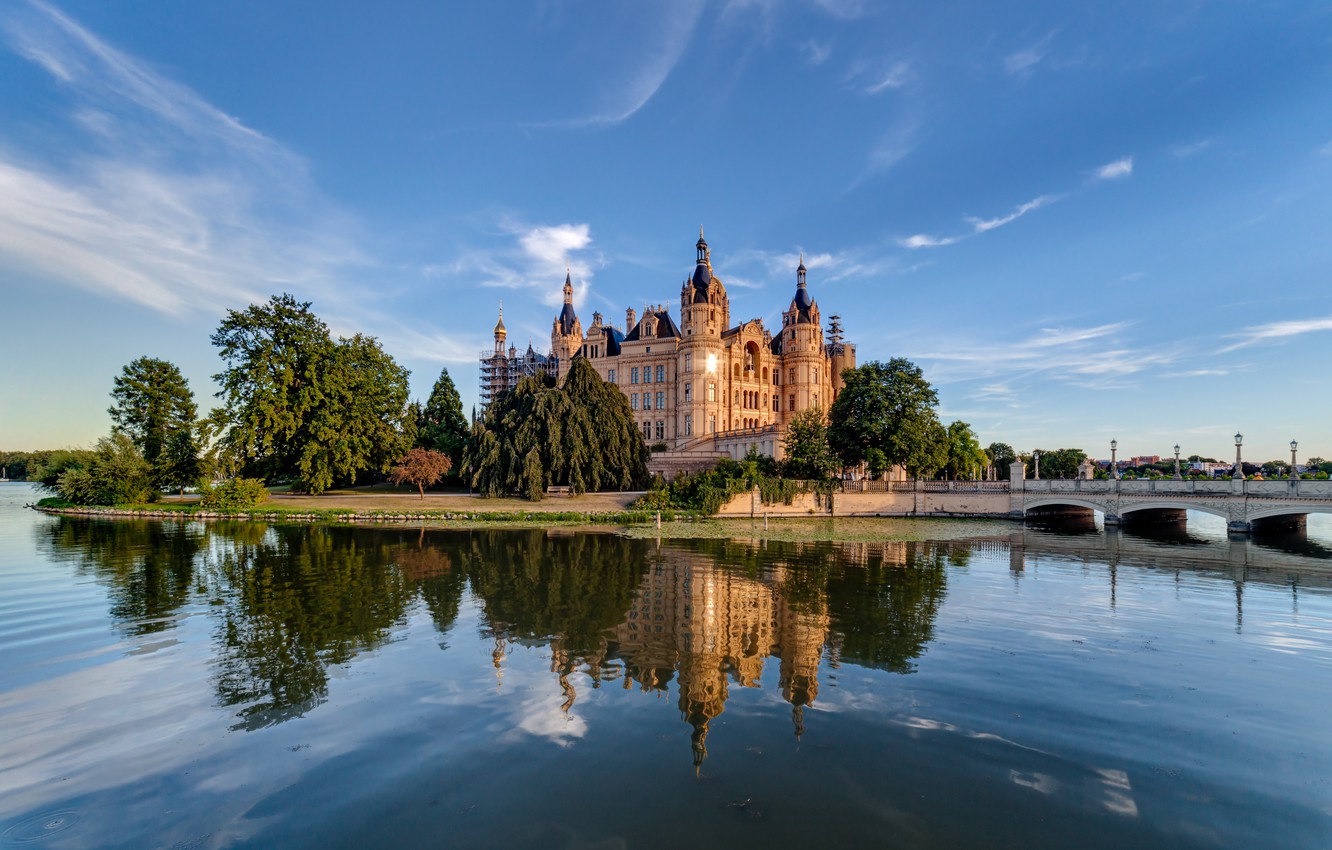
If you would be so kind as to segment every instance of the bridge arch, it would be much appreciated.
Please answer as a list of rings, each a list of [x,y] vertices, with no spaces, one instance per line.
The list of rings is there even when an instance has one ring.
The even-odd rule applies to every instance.
[[[1323,514],[1332,514],[1332,505],[1289,505],[1278,506],[1257,510],[1250,511],[1247,517],[1250,521],[1280,517],[1292,517],[1316,513]]]
[[[1095,501],[1068,497],[1060,495],[1052,497],[1033,500],[1024,503],[1023,508],[1024,514],[1043,508],[1064,508],[1071,507],[1082,508],[1105,514],[1109,512],[1106,505]]]
[[[1229,521],[1230,515],[1226,510],[1218,508],[1180,500],[1154,500],[1150,501],[1134,502],[1128,505],[1121,505],[1120,515],[1123,516],[1140,511],[1159,510],[1173,510],[1196,511],[1213,515]]]

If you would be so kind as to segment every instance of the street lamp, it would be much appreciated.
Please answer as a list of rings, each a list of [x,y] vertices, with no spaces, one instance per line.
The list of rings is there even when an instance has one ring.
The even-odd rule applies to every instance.
[[[1039,456],[1039,451],[1033,451],[1034,467],[1034,479],[1039,481],[1040,477]]]
[[[1111,439],[1110,446],[1112,451],[1111,470],[1112,475],[1117,479],[1120,478],[1116,459],[1117,445],[1117,439]]]
[[[1297,478],[1296,455],[1298,445],[1296,440],[1292,440],[1290,443],[1291,457],[1290,477],[1293,479]]]
[[[1180,466],[1180,446],[1176,443],[1174,447],[1175,467],[1174,478],[1177,480],[1181,479]]]
[[[1244,476],[1242,465],[1241,448],[1243,436],[1238,431],[1234,437],[1236,450],[1236,454],[1235,475],[1242,480]]]

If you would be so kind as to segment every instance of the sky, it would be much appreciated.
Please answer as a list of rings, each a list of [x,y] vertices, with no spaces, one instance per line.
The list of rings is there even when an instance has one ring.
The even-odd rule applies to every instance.
[[[839,314],[861,362],[909,357],[938,388],[941,416],[1020,449],[1078,447],[1097,457],[1172,453],[1233,458],[1235,432],[1244,433],[1245,460],[1262,460],[1332,453],[1332,4],[1310,2],[887,2],[771,0],[462,4],[136,0],[132,3],[11,1],[0,6],[0,277],[5,305],[0,346],[0,450],[88,445],[108,431],[111,382],[125,364],[144,354],[176,362],[207,410],[221,363],[208,338],[226,313],[285,291],[304,299],[338,334],[371,333],[411,372],[413,397],[423,398],[446,367],[470,409],[501,301],[511,342],[546,350],[567,267],[585,327],[595,309],[620,324],[626,307],[677,303],[703,225],[737,322],[754,317],[779,328],[802,251],[822,314]]]

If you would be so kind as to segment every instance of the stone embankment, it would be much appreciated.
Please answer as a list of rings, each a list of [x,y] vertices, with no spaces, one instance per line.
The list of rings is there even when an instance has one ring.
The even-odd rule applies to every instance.
[[[649,522],[653,515],[646,512],[583,513],[577,512],[416,512],[347,512],[334,510],[319,512],[273,511],[259,509],[232,511],[193,510],[189,511],[153,509],[96,507],[55,507],[33,506],[35,510],[52,515],[107,518],[172,519],[183,521],[214,520],[281,522],[332,522],[357,524],[372,523],[377,524],[439,522],[537,523],[543,525],[572,522],[595,524],[620,524]]]

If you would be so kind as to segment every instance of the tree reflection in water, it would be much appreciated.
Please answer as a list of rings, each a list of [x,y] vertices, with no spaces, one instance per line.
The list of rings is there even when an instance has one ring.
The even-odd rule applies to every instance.
[[[220,704],[237,707],[238,729],[256,729],[304,714],[328,698],[328,669],[386,642],[420,603],[430,615],[444,649],[469,587],[481,610],[483,637],[494,642],[493,664],[500,677],[509,645],[547,646],[565,712],[575,707],[580,675],[594,688],[617,679],[625,690],[667,694],[674,686],[682,719],[690,726],[694,764],[703,763],[711,721],[723,712],[732,687],[760,688],[768,660],[776,658],[777,688],[791,708],[795,736],[805,732],[805,709],[818,699],[820,667],[850,664],[909,674],[930,641],[945,589],[945,565],[964,566],[970,549],[963,543],[806,544],[710,540],[655,543],[613,535],[526,530],[422,531],[221,523],[100,522],[62,518],[43,530],[43,545],[60,560],[72,561],[108,588],[112,614],[130,636],[171,629],[182,606],[195,603],[214,617],[215,687]]]

